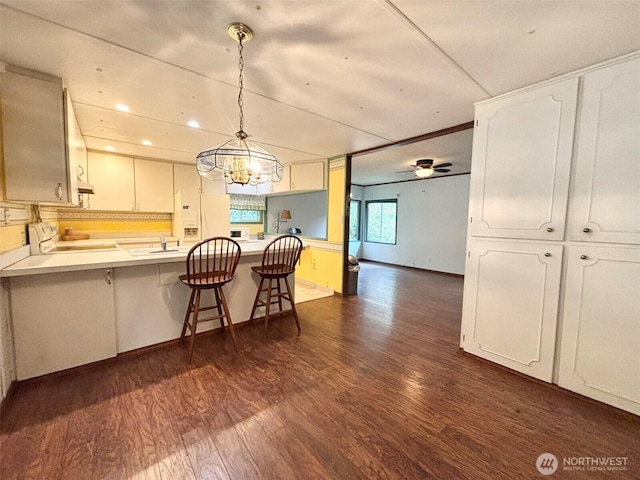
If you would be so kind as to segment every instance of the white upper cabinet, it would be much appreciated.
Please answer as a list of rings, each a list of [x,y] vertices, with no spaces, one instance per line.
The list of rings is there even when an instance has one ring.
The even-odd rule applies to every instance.
[[[290,172],[291,168],[290,165],[284,165],[283,168],[283,175],[282,179],[278,182],[273,182],[271,185],[271,193],[279,193],[288,192],[291,190],[290,179]]]
[[[41,203],[67,204],[71,201],[68,183],[69,174],[66,156],[63,92],[61,79],[15,67],[7,66],[8,71],[0,75],[1,88],[4,167],[7,200],[11,200]]]
[[[123,156],[89,152],[88,157],[88,172],[89,182],[93,184],[95,189],[95,194],[90,196],[89,202],[91,210],[122,211],[173,212],[173,165],[169,163],[135,159]]]
[[[179,191],[194,193],[201,193],[201,178],[197,171],[195,165],[179,164],[174,164],[174,177],[173,190],[175,194]]]
[[[88,152],[88,175],[89,183],[93,184],[95,192],[89,199],[90,209],[95,210],[126,211],[136,211],[133,158],[128,157],[90,152]]]
[[[474,236],[555,240],[563,240],[567,202],[578,89],[578,77],[566,80],[522,92],[478,105],[476,109],[471,178],[471,196],[469,233]]]
[[[580,125],[578,135],[575,174],[575,184],[568,235],[570,240],[640,244],[640,57],[630,61],[592,72],[585,75]]]
[[[637,289],[640,284],[640,249],[576,244],[569,247],[559,375],[558,384],[565,388],[640,415],[640,350],[637,343],[640,338],[640,296]]]
[[[550,383],[553,371],[563,246],[556,244],[546,244],[542,242],[525,242],[486,240],[477,239],[471,244],[465,272],[465,284],[462,329],[462,345],[465,351]]]
[[[162,162],[135,159],[134,163],[135,183],[136,210],[147,212],[173,212],[174,203],[173,196],[173,164]]]
[[[290,187],[291,191],[304,191],[323,190],[326,188],[325,183],[326,162],[314,162],[313,163],[295,164],[290,164]]]
[[[181,164],[174,164],[174,192],[182,191],[186,192],[210,194],[225,194],[225,183],[222,181],[215,181],[201,177],[198,173],[195,165]]]

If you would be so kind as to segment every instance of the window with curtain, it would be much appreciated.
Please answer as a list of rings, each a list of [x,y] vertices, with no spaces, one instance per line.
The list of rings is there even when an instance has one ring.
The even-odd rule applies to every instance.
[[[264,196],[254,195],[230,194],[230,220],[231,224],[245,224],[249,223],[262,224],[264,219],[264,212],[266,209],[266,201]]]
[[[392,199],[388,200],[366,201],[366,236],[365,241],[377,243],[396,244],[397,218],[397,200]]]

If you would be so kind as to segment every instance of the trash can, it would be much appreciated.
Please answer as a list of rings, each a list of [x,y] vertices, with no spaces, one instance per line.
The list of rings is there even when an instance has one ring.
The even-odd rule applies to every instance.
[[[357,295],[358,275],[360,268],[358,258],[352,255],[348,255],[348,295]]]

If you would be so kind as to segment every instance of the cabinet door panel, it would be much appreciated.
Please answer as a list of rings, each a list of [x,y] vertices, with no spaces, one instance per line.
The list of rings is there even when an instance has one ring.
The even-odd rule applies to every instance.
[[[317,163],[297,164],[292,164],[290,167],[290,179],[291,191],[321,190],[325,189],[325,173],[326,167],[324,162],[315,162]]]
[[[89,183],[94,184],[95,194],[90,197],[89,201],[91,210],[126,211],[135,210],[135,203],[133,158],[90,152],[88,156],[88,175]]]
[[[471,183],[472,195],[470,233],[475,236],[560,240],[564,239],[564,231],[577,97],[578,79],[574,78],[479,106],[476,110],[476,125],[474,133],[473,164]]]
[[[584,80],[584,91],[577,149],[574,198],[571,211],[570,238],[574,240],[640,244],[640,93],[640,58],[630,61],[587,74]]]
[[[134,163],[135,183],[136,210],[148,212],[173,212],[173,193],[174,189],[173,182],[173,165],[169,163],[136,159]]]
[[[471,242],[465,278],[464,308],[462,329],[464,350],[515,370],[548,382],[552,381],[562,250],[562,246],[554,244],[478,241]]]
[[[60,82],[49,81],[15,73],[6,72],[1,75],[2,95],[3,139],[6,199],[13,200],[40,202],[65,203],[69,201],[68,178],[64,123],[63,96],[62,86]]]
[[[106,269],[92,270],[16,277],[11,279],[12,314],[15,339],[17,379],[22,380],[116,356],[115,312],[113,284],[108,282]]]
[[[290,179],[290,172],[291,166],[286,164],[283,168],[283,178],[278,182],[272,182],[271,193],[275,193],[288,192],[291,190]]]
[[[558,385],[563,387],[640,415],[640,296],[637,289],[640,284],[640,248],[571,246],[569,250],[565,304],[562,329],[562,342]]]
[[[201,193],[201,178],[197,171],[195,165],[174,164],[174,186],[173,190],[175,194],[179,191],[193,193]]]

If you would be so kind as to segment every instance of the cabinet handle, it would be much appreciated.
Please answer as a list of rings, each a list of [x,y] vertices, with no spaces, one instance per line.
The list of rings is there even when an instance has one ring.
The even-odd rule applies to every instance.
[[[139,211],[140,210],[139,203],[136,203],[136,211]]]
[[[552,232],[555,230],[551,227],[549,227],[545,230],[547,230],[547,232]]]
[[[590,228],[586,227],[584,229],[583,227],[583,231],[584,233],[588,233],[590,232]]]
[[[56,190],[56,197],[59,199],[57,200],[62,200],[63,197],[62,192],[62,183],[58,183]]]
[[[551,253],[547,252],[543,255],[546,257],[551,257]]]
[[[111,269],[107,269],[106,276],[106,282],[109,286],[110,285],[112,284],[111,273]]]
[[[135,202],[132,202],[132,211],[135,211]]]
[[[586,255],[582,255],[581,254],[580,259],[585,260],[588,258]]]

